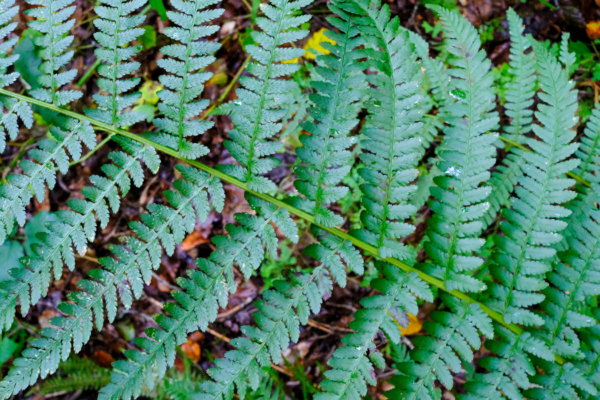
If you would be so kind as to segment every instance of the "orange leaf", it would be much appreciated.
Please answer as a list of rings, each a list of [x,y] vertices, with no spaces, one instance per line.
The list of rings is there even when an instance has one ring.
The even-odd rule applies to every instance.
[[[424,323],[417,318],[417,317],[407,313],[408,321],[409,319],[409,324],[407,328],[403,328],[394,317],[394,320],[397,324],[403,336],[407,336],[412,335],[418,333],[422,328],[423,324]]]
[[[192,233],[188,234],[180,246],[181,251],[187,251],[192,249],[201,244],[209,242],[206,236],[202,233],[195,230]]]
[[[200,348],[199,344],[195,342],[190,338],[189,337],[187,343],[182,344],[181,347],[182,351],[194,362],[198,362],[200,359]]]
[[[590,39],[596,39],[600,38],[600,21],[595,21],[588,23],[586,26],[586,32]]]

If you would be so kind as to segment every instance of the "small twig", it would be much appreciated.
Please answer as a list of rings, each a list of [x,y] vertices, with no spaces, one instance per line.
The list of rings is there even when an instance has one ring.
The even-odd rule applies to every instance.
[[[96,59],[96,61],[90,67],[78,82],[76,86],[82,86],[83,84],[87,82],[87,81],[95,71],[101,63],[101,59]]]
[[[245,307],[253,301],[253,297],[248,297],[241,303],[236,306],[217,315],[217,321],[221,321],[234,314]]]
[[[177,286],[172,285],[165,280],[160,276],[154,272],[153,271],[152,275],[161,285],[165,286],[171,290],[179,290],[181,289]]]
[[[115,135],[114,133],[110,133],[106,138],[97,145],[94,149],[90,151],[78,160],[70,163],[69,166],[70,167],[76,164],[81,163],[85,161],[101,148]]]
[[[319,329],[333,335],[335,333],[334,331],[349,333],[354,333],[354,330],[346,328],[338,327],[318,322],[311,319],[309,319],[307,323],[307,325],[311,326],[317,329]]]

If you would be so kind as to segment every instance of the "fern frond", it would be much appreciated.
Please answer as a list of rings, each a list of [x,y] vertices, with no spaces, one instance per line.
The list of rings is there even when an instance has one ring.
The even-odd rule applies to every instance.
[[[263,292],[263,298],[254,303],[258,311],[253,315],[258,327],[244,326],[240,330],[248,337],[241,337],[230,341],[236,350],[228,351],[223,358],[216,360],[215,367],[207,371],[214,381],[202,382],[200,398],[207,399],[221,399],[230,400],[233,396],[234,386],[242,400],[248,387],[254,390],[258,385],[262,373],[261,369],[270,366],[271,362],[278,364],[281,360],[281,352],[289,347],[290,342],[298,342],[301,324],[306,324],[310,313],[319,313],[324,296],[332,291],[333,283],[325,268],[326,262],[316,267],[312,272],[289,276],[284,280],[276,280],[273,285],[275,289]]]
[[[69,152],[72,159],[77,161],[80,157],[83,143],[90,150],[94,148],[96,141],[94,130],[88,122],[67,119],[62,125],[62,129],[54,126],[50,128],[50,133],[55,140],[45,139],[40,141],[37,148],[27,151],[32,160],[20,161],[19,166],[24,174],[12,174],[6,177],[6,183],[0,186],[0,245],[4,242],[13,229],[15,220],[20,227],[26,223],[26,213],[25,209],[34,194],[38,202],[44,201],[47,186],[50,190],[54,188],[56,181],[55,166],[63,174],[67,172],[69,165],[69,158],[65,151],[65,147]]]
[[[342,339],[344,345],[336,350],[327,363],[333,368],[325,373],[326,380],[322,382],[321,387],[327,392],[317,394],[314,400],[357,399],[365,396],[367,392],[367,384],[376,386],[377,382],[374,378],[374,366],[381,369],[385,367],[385,361],[380,353],[376,349],[372,341],[381,329],[393,343],[400,344],[400,335],[399,324],[406,328],[408,324],[407,312],[414,315],[418,314],[417,297],[429,302],[433,301],[433,296],[427,284],[420,279],[416,273],[407,274],[395,267],[379,261],[379,266],[384,277],[371,281],[371,287],[383,293],[363,299],[359,303],[364,307],[356,312],[350,326],[355,332],[346,336]]]
[[[165,309],[171,316],[157,314],[154,319],[162,329],[150,328],[146,330],[146,338],[136,338],[135,342],[144,352],[129,350],[125,351],[128,361],[115,361],[111,383],[101,390],[99,399],[114,399],[138,397],[143,384],[153,388],[152,372],[154,367],[159,377],[164,375],[167,368],[172,366],[175,358],[175,347],[187,340],[187,334],[198,329],[205,330],[216,318],[219,307],[226,307],[229,294],[235,293],[237,285],[234,279],[233,267],[235,262],[247,279],[260,265],[264,257],[263,245],[272,255],[277,253],[277,239],[271,223],[273,222],[294,242],[298,241],[297,230],[287,211],[276,207],[247,193],[246,198],[257,215],[239,213],[234,216],[241,226],[229,224],[226,228],[231,237],[219,236],[212,239],[217,248],[208,259],[196,259],[197,270],[189,270],[187,278],[178,278],[178,285],[185,290],[171,292],[177,303],[165,303]]]
[[[565,220],[570,228],[583,218],[589,217],[589,211],[596,209],[594,204],[599,199],[594,189],[594,185],[600,184],[600,103],[596,103],[591,115],[587,123],[577,151],[574,153],[582,162],[572,171],[577,175],[592,183],[592,188],[586,187],[578,183],[576,187],[577,191],[577,197],[572,200],[566,207],[573,213]],[[559,252],[568,250],[568,238],[571,236],[573,229],[569,228],[563,232],[563,238],[561,242],[557,243],[556,248]]]
[[[141,14],[133,16],[128,15],[145,5],[146,0],[103,0],[94,7],[94,11],[100,18],[94,20],[94,25],[98,28],[99,32],[94,33],[94,37],[101,47],[95,50],[96,57],[103,62],[98,69],[98,73],[101,77],[97,82],[99,88],[108,94],[94,94],[93,98],[98,105],[98,109],[84,109],[85,113],[91,117],[116,127],[129,126],[141,121],[146,117],[144,113],[137,111],[122,112],[126,108],[131,106],[140,96],[139,92],[121,95],[134,87],[140,82],[140,78],[134,78],[120,79],[136,72],[140,66],[140,62],[124,62],[134,56],[141,50],[141,46],[128,46],[129,43],[144,33],[144,29],[138,27],[145,19],[145,15]]]
[[[140,159],[153,171],[157,171],[161,162],[153,147],[140,144],[118,136],[114,138],[129,153],[114,151],[108,155],[114,164],[105,164],[102,169],[109,178],[94,175],[89,178],[93,186],[86,187],[81,191],[86,199],[72,199],[67,202],[71,210],[61,210],[56,213],[59,221],[46,224],[47,231],[36,235],[42,244],[32,246],[32,254],[21,260],[22,267],[9,270],[14,280],[0,283],[0,329],[8,329],[14,318],[17,296],[20,302],[22,316],[28,312],[30,305],[35,304],[46,292],[51,279],[51,271],[53,267],[55,279],[62,277],[63,261],[70,270],[74,270],[75,262],[74,250],[81,254],[87,252],[87,242],[95,239],[96,225],[95,213],[103,229],[108,223],[110,209],[114,212],[118,211],[120,204],[118,187],[121,191],[121,196],[127,194],[133,181],[134,185],[139,187],[143,182],[143,172]]]
[[[364,80],[360,65],[354,61],[361,55],[355,49],[363,43],[358,31],[348,15],[334,5],[329,5],[330,10],[336,13],[339,17],[328,17],[328,22],[339,29],[339,33],[326,31],[324,35],[338,43],[334,45],[327,42],[322,43],[325,49],[329,50],[331,54],[318,56],[318,60],[322,66],[317,66],[315,70],[322,80],[312,82],[312,86],[318,91],[309,97],[315,106],[309,109],[309,113],[314,121],[307,122],[302,126],[308,133],[299,136],[303,146],[296,149],[297,154],[304,164],[294,169],[299,179],[294,182],[295,189],[307,198],[296,197],[289,200],[293,205],[315,216],[315,222],[322,226],[330,227],[343,224],[343,218],[326,208],[328,204],[333,203],[344,197],[348,191],[347,186],[337,186],[350,171],[353,161],[352,153],[347,149],[357,142],[355,137],[347,137],[350,132],[358,123],[358,113],[361,107],[360,100],[364,93],[360,86]]]
[[[561,365],[542,360],[537,360],[535,364],[544,369],[544,374],[538,374],[530,380],[536,386],[524,392],[525,398],[536,400],[570,400],[578,398],[584,398],[588,396],[596,396],[598,391],[584,376],[580,370],[571,363],[566,363]]]
[[[429,57],[429,46],[428,42],[416,33],[409,31],[409,39],[414,46],[417,54],[422,62],[425,74],[431,88],[432,96],[439,110],[445,106],[452,103],[453,99],[450,94],[452,90],[450,86],[451,77],[442,60],[438,58]]]
[[[586,343],[587,347],[584,351],[585,357],[583,360],[576,362],[577,368],[583,372],[588,381],[592,382],[600,393],[600,325],[595,325],[595,326],[584,331],[582,335],[582,340]],[[600,313],[599,309],[596,309],[594,315],[596,319],[600,319]],[[589,398],[592,399],[597,400],[598,396]]]
[[[203,0],[185,1],[181,0],[173,2],[173,6],[180,12],[168,11],[169,19],[179,26],[165,28],[164,33],[170,38],[181,43],[162,47],[160,51],[168,57],[158,61],[159,66],[174,75],[160,75],[159,80],[167,88],[158,93],[160,98],[159,109],[166,117],[156,118],[153,122],[160,130],[156,137],[158,142],[178,150],[181,156],[188,159],[195,159],[207,154],[210,150],[201,144],[191,142],[188,138],[198,137],[215,124],[211,121],[191,120],[207,108],[209,100],[195,101],[204,89],[203,84],[212,77],[212,73],[201,71],[215,60],[213,55],[220,47],[220,43],[198,40],[214,34],[219,26],[203,24],[220,16],[224,11],[223,9],[205,10],[205,8],[218,2],[214,0]]]
[[[445,135],[444,144],[439,153],[438,167],[444,174],[433,179],[437,186],[430,189],[435,199],[430,205],[435,214],[430,220],[427,234],[429,241],[425,243],[425,249],[432,261],[420,266],[430,274],[444,280],[448,290],[472,291],[477,292],[487,287],[480,280],[469,276],[469,272],[481,266],[484,260],[473,255],[485,242],[479,237],[483,229],[480,219],[490,206],[486,200],[491,190],[490,186],[482,186],[490,177],[489,169],[494,165],[496,152],[492,144],[498,138],[497,134],[487,132],[493,130],[499,121],[497,113],[493,112],[495,95],[492,87],[493,79],[490,69],[490,63],[481,47],[480,39],[474,27],[457,12],[451,12],[439,7],[432,7],[440,16],[445,32],[445,45],[452,57],[449,63],[454,67],[449,70],[451,92],[460,100],[446,107],[445,119],[448,125],[444,130]]]
[[[510,125],[504,126],[503,136],[519,144],[523,144],[526,139],[525,135],[531,131],[531,127],[533,112],[530,108],[533,104],[533,97],[535,93],[536,78],[535,71],[536,65],[533,52],[525,53],[532,47],[524,34],[524,27],[522,19],[510,7],[507,11],[507,17],[511,40],[509,68],[509,73],[513,80],[506,84],[506,100],[505,107],[507,116],[511,118]],[[483,217],[485,228],[494,222],[501,208],[507,205],[509,197],[523,174],[525,152],[516,147],[511,147],[501,166],[493,173],[489,183],[492,189],[491,194],[488,199],[490,207]]]
[[[366,165],[359,172],[365,183],[360,186],[363,193],[361,219],[364,229],[352,233],[358,238],[377,247],[382,258],[391,257],[403,260],[414,257],[412,249],[398,242],[398,238],[407,236],[413,232],[414,226],[402,222],[416,212],[415,206],[406,203],[415,186],[409,184],[416,179],[418,172],[415,168],[420,157],[421,141],[418,135],[423,125],[419,121],[424,111],[420,104],[423,100],[419,86],[422,76],[415,52],[408,39],[408,33],[401,30],[398,18],[390,19],[390,10],[387,4],[380,8],[380,2],[370,3],[366,0],[355,0],[339,4],[344,11],[360,16],[358,28],[366,41],[375,45],[359,52],[362,57],[369,57],[368,66],[376,70],[378,74],[368,74],[367,79],[374,86],[368,89],[369,100],[366,107],[369,114],[361,133],[363,137],[361,141],[363,153],[359,156]]]
[[[498,355],[498,357],[485,357],[479,360],[479,364],[490,372],[486,374],[476,373],[472,379],[467,381],[465,387],[467,394],[458,396],[458,400],[485,400],[506,398],[511,399],[523,399],[520,391],[530,388],[529,378],[537,373],[534,366],[527,354],[531,354],[547,361],[554,361],[554,354],[543,342],[537,339],[527,332],[520,335],[516,335],[504,327],[496,326],[495,333],[497,339],[484,342],[486,349]]]
[[[262,31],[253,31],[251,36],[258,45],[246,45],[246,50],[256,61],[249,64],[247,71],[253,76],[243,76],[238,80],[243,87],[236,91],[238,99],[233,104],[232,120],[236,128],[228,132],[231,139],[225,142],[225,146],[231,154],[241,165],[227,165],[219,166],[222,171],[246,183],[249,189],[261,193],[276,191],[276,186],[268,177],[261,176],[280,164],[280,160],[271,156],[283,147],[281,142],[270,142],[266,140],[280,132],[282,127],[281,120],[286,114],[285,105],[293,102],[291,95],[297,85],[295,81],[276,79],[296,72],[299,68],[298,63],[282,63],[304,55],[304,49],[284,47],[282,45],[300,40],[308,34],[307,30],[297,28],[310,19],[310,15],[295,15],[301,8],[310,4],[314,0],[271,0],[271,4],[262,4],[262,10],[266,17],[260,17],[255,20]]]
[[[481,310],[477,304],[467,304],[451,296],[442,296],[443,300],[449,307],[451,312],[437,311],[431,314],[432,320],[424,322],[424,329],[432,336],[418,336],[412,342],[416,346],[410,353],[411,361],[403,362],[396,365],[399,373],[393,377],[391,383],[396,387],[385,394],[389,398],[400,398],[406,400],[429,400],[441,398],[440,389],[435,388],[434,383],[436,379],[445,387],[450,390],[453,386],[453,380],[451,372],[456,373],[460,372],[462,362],[470,363],[473,359],[473,349],[481,348],[480,332],[488,338],[493,338],[494,332],[490,318]]]
[[[43,73],[37,78],[41,88],[35,89],[28,92],[36,99],[59,106],[65,105],[80,98],[83,93],[78,91],[70,90],[59,91],[61,87],[74,80],[77,73],[76,69],[60,72],[61,68],[65,67],[72,59],[74,51],[64,51],[72,44],[74,37],[67,34],[75,23],[75,19],[70,19],[77,6],[70,6],[75,0],[26,0],[27,3],[33,6],[39,6],[26,11],[27,15],[37,19],[27,23],[31,28],[43,34],[35,40],[35,44],[42,48],[39,55],[44,60],[38,69]]]
[[[600,103],[596,103],[584,130],[584,136],[582,136],[580,145],[575,154],[582,162],[572,171],[577,175],[589,182],[600,183],[600,165],[598,165],[600,161]]]
[[[587,216],[583,215],[570,226],[571,234],[568,238],[569,246],[569,251],[559,254],[560,262],[556,263],[553,270],[545,276],[550,285],[543,292],[546,297],[540,308],[545,312],[543,316],[545,323],[543,329],[535,331],[551,345],[551,349],[560,356],[572,358],[583,358],[584,356],[580,348],[580,342],[576,330],[597,325],[597,321],[585,312],[585,303],[588,298],[597,294],[600,290],[600,211],[592,204]],[[594,189],[596,196],[595,200],[599,202],[600,187],[595,184]]]
[[[59,365],[58,375],[41,383],[39,387],[35,387],[32,391],[37,394],[48,394],[66,392],[72,392],[78,390],[87,390],[92,388],[98,390],[110,380],[110,369],[100,367],[92,361],[88,359],[73,356],[68,359]]]
[[[0,110],[5,107],[8,112],[4,113],[0,113],[0,153],[4,152],[6,145],[6,137],[8,136],[12,140],[16,139],[19,132],[18,121],[19,117],[29,130],[33,123],[33,113],[30,105],[24,101],[2,96],[0,96]],[[19,6],[15,6],[15,0],[4,0],[0,2],[0,40],[4,40],[0,45],[0,54],[4,56],[0,58],[0,70],[5,72],[19,58],[18,54],[6,56],[9,51],[19,40],[18,36],[9,37],[17,26],[18,22],[11,22],[15,16],[19,11]],[[20,74],[16,72],[10,73],[0,73],[0,87],[4,88],[16,81]]]
[[[541,140],[529,138],[525,141],[535,152],[525,154],[524,176],[520,179],[515,196],[511,200],[512,207],[503,213],[507,220],[500,225],[504,235],[496,237],[497,247],[490,270],[497,283],[493,284],[489,293],[492,298],[489,303],[490,307],[503,315],[506,322],[528,325],[543,325],[544,319],[525,308],[543,301],[544,295],[538,292],[548,287],[543,275],[551,270],[550,260],[557,253],[551,246],[563,239],[559,233],[567,224],[558,218],[567,217],[572,212],[559,205],[575,198],[575,193],[567,189],[574,184],[574,180],[563,178],[564,174],[579,165],[579,159],[566,159],[574,153],[578,145],[571,142],[576,135],[571,129],[576,122],[577,94],[565,71],[543,45],[531,40],[538,68],[540,86],[542,91],[539,95],[544,103],[539,104],[536,117],[543,125],[532,125],[533,131]]]
[[[568,48],[569,41],[570,37],[570,32],[563,32],[561,36],[561,40],[559,54],[559,60],[563,65],[569,76],[571,76],[573,67],[574,67],[576,61],[576,57],[575,53],[571,53]]]
[[[77,354],[88,340],[95,323],[96,329],[101,330],[104,324],[105,314],[110,323],[115,319],[117,308],[117,294],[127,309],[131,307],[132,299],[141,297],[144,282],[149,283],[152,271],[160,266],[161,244],[169,255],[173,254],[175,244],[184,240],[186,234],[193,231],[197,217],[200,222],[204,222],[208,216],[209,206],[207,190],[211,191],[212,197],[217,207],[222,209],[224,194],[220,182],[208,174],[189,167],[177,166],[178,170],[189,180],[176,180],[173,185],[179,191],[168,191],[164,194],[172,207],[154,204],[148,206],[150,213],[142,215],[142,222],[132,222],[131,227],[139,239],[129,238],[125,246],[116,246],[110,249],[118,258],[105,257],[98,261],[106,269],[97,269],[90,271],[89,275],[92,279],[81,280],[77,284],[83,291],[69,293],[68,298],[70,302],[59,303],[58,308],[65,316],[52,318],[51,322],[54,328],[45,328],[42,332],[43,339],[33,340],[30,347],[0,385],[0,398],[23,389],[29,384],[34,383],[38,376],[44,377],[56,370],[61,359],[65,361],[71,352],[71,341],[73,351]]]

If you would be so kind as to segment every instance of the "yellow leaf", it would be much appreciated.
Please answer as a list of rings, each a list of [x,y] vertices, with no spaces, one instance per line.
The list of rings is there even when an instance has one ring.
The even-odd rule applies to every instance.
[[[155,105],[158,103],[159,99],[157,92],[163,89],[164,86],[160,83],[149,80],[147,80],[140,88],[141,97],[134,104],[140,105],[145,104]]]
[[[587,24],[586,25],[586,32],[590,39],[596,39],[600,38],[600,21],[594,21]]]
[[[319,52],[320,53],[326,55],[330,54],[330,52],[320,45],[323,42],[328,42],[335,45],[337,43],[325,35],[326,29],[322,28],[313,34],[308,40],[304,48],[306,50],[305,57],[311,59],[315,59]],[[312,52],[308,50],[316,50]]]
[[[415,316],[411,314],[407,314],[409,322],[409,324],[407,328],[403,328],[394,317],[394,320],[398,326],[403,336],[407,336],[415,334],[421,331],[423,324],[423,322],[421,321]]]
[[[228,75],[224,72],[220,71],[220,72],[215,73],[208,82],[208,85],[216,85],[221,86],[227,84],[228,79]]]
[[[303,48],[306,50],[304,57],[311,59],[315,59],[318,54],[322,54],[327,55],[331,52],[321,46],[321,42],[328,42],[335,45],[337,43],[325,35],[326,29],[322,28],[313,34],[308,40]],[[298,63],[299,59],[295,58],[291,60],[284,61],[281,63]]]

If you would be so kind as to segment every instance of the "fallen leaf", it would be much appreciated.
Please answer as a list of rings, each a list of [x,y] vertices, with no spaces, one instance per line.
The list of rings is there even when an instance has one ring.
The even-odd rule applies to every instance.
[[[201,244],[209,242],[209,240],[204,233],[195,230],[189,234],[188,234],[180,246],[181,251],[188,251],[192,249]]]
[[[394,318],[394,320],[397,324],[403,336],[407,336],[415,334],[421,331],[423,324],[424,323],[415,316],[407,313],[409,324],[407,328],[403,328]]]
[[[111,355],[103,350],[96,350],[93,355],[94,359],[99,366],[107,368],[112,366],[111,365],[115,360]]]
[[[588,23],[586,26],[586,32],[590,39],[596,39],[600,38],[600,21],[595,21]]]
[[[322,28],[313,34],[308,40],[304,48],[306,50],[305,57],[311,59],[315,59],[317,55],[322,54],[327,55],[331,52],[324,48],[320,43],[327,42],[335,45],[337,43],[325,35],[326,29]]]
[[[50,321],[53,318],[59,316],[59,313],[54,310],[50,309],[46,309],[39,318],[38,321],[41,328],[48,328],[52,326],[53,326]]]
[[[181,347],[182,351],[194,362],[198,362],[200,359],[200,348],[199,344],[195,342],[190,338],[189,337],[187,343],[182,344]]]

